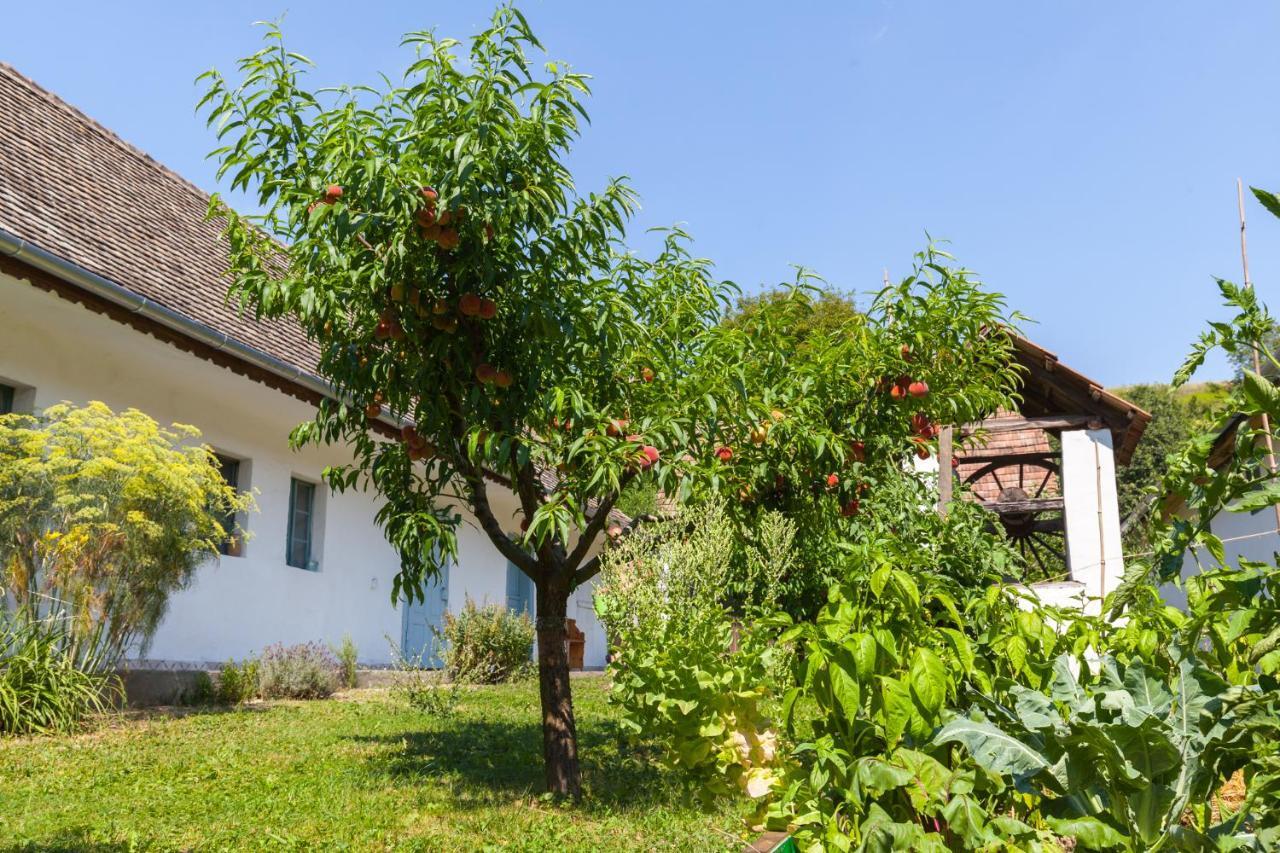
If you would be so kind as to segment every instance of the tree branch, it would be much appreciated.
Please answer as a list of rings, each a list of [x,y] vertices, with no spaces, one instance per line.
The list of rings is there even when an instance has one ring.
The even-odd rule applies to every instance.
[[[575,568],[584,558],[600,532],[606,526],[610,514],[620,496],[622,491],[636,475],[632,472],[627,472],[620,479],[618,489],[607,497],[600,500],[593,516],[581,535],[578,543],[568,557],[568,565]]]
[[[517,545],[505,531],[495,515],[489,502],[483,474],[468,463],[467,470],[461,470],[471,490],[472,505],[481,527],[501,553],[530,577],[536,579],[539,574],[539,565],[537,560]]]
[[[598,574],[601,568],[601,562],[599,554],[585,563],[575,571],[570,586],[571,591],[575,589],[588,581]]]

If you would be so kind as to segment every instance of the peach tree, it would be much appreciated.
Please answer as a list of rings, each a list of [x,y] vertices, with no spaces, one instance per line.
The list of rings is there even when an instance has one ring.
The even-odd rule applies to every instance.
[[[565,161],[584,121],[587,78],[554,61],[536,65],[529,54],[542,49],[520,12],[505,6],[468,45],[423,31],[404,38],[416,55],[399,84],[312,91],[303,86],[310,61],[286,49],[278,27],[267,28],[266,47],[241,61],[236,83],[211,70],[202,104],[223,145],[213,153],[231,188],[255,195],[261,213],[242,217],[215,196],[209,214],[224,220],[235,298],[262,317],[291,319],[318,345],[318,370],[336,392],[293,434],[293,442],[343,443],[353,451],[353,463],[325,471],[333,490],[374,489],[382,500],[377,519],[403,560],[391,595],[412,600],[456,551],[458,527],[471,515],[500,554],[531,578],[536,590],[536,620],[547,786],[553,793],[579,794],[579,769],[565,642],[567,598],[599,570],[597,554],[621,490],[642,477],[672,486],[683,453],[741,390],[724,383],[723,371],[703,369],[719,317],[732,287],[712,280],[709,264],[690,255],[685,234],[670,230],[650,259],[626,251],[621,240],[637,200],[625,182],[616,179],[594,193],[579,193]],[[520,508],[516,518],[497,510],[494,489],[514,492]]]

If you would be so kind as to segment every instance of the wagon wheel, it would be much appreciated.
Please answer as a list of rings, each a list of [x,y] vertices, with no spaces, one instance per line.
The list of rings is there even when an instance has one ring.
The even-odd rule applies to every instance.
[[[1002,504],[1040,500],[1058,496],[1047,493],[1061,469],[1056,457],[1047,454],[1039,458],[1011,461],[996,460],[982,466],[966,478],[966,484],[973,484],[989,475],[1000,490],[998,499],[985,505],[996,512],[1005,531],[1028,565],[1034,560],[1046,577],[1060,573],[1065,560],[1065,529],[1061,510],[1055,507],[1002,509]]]

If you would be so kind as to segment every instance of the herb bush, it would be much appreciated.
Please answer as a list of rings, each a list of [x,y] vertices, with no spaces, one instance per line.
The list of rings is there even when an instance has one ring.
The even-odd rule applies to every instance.
[[[358,687],[358,648],[349,635],[344,635],[341,644],[333,649],[339,663],[340,671],[340,679],[342,687],[352,689]]]
[[[459,614],[446,614],[442,633],[445,644],[443,654],[445,670],[450,680],[462,683],[495,684],[527,677],[532,674],[531,657],[534,639],[534,624],[527,614],[514,612],[497,605],[477,606],[468,599]]]
[[[339,663],[324,644],[312,642],[285,647],[281,643],[266,647],[259,661],[259,684],[262,696],[266,698],[315,699],[328,697],[337,689],[339,680]]]
[[[261,693],[260,678],[260,662],[256,658],[250,657],[238,663],[233,659],[227,661],[220,669],[214,699],[221,704],[238,705],[255,698]]]

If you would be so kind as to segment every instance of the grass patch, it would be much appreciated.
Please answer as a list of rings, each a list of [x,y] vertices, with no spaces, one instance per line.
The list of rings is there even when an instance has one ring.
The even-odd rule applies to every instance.
[[[698,808],[673,778],[633,753],[621,740],[604,678],[574,680],[586,796],[581,805],[558,804],[540,797],[542,771],[536,683],[464,689],[455,713],[445,718],[424,717],[382,690],[355,690],[331,700],[253,705],[235,710],[145,714],[104,718],[96,729],[78,736],[0,740],[0,850],[219,850],[230,849],[427,850],[536,850],[741,849],[743,803],[726,803],[709,813]]]

